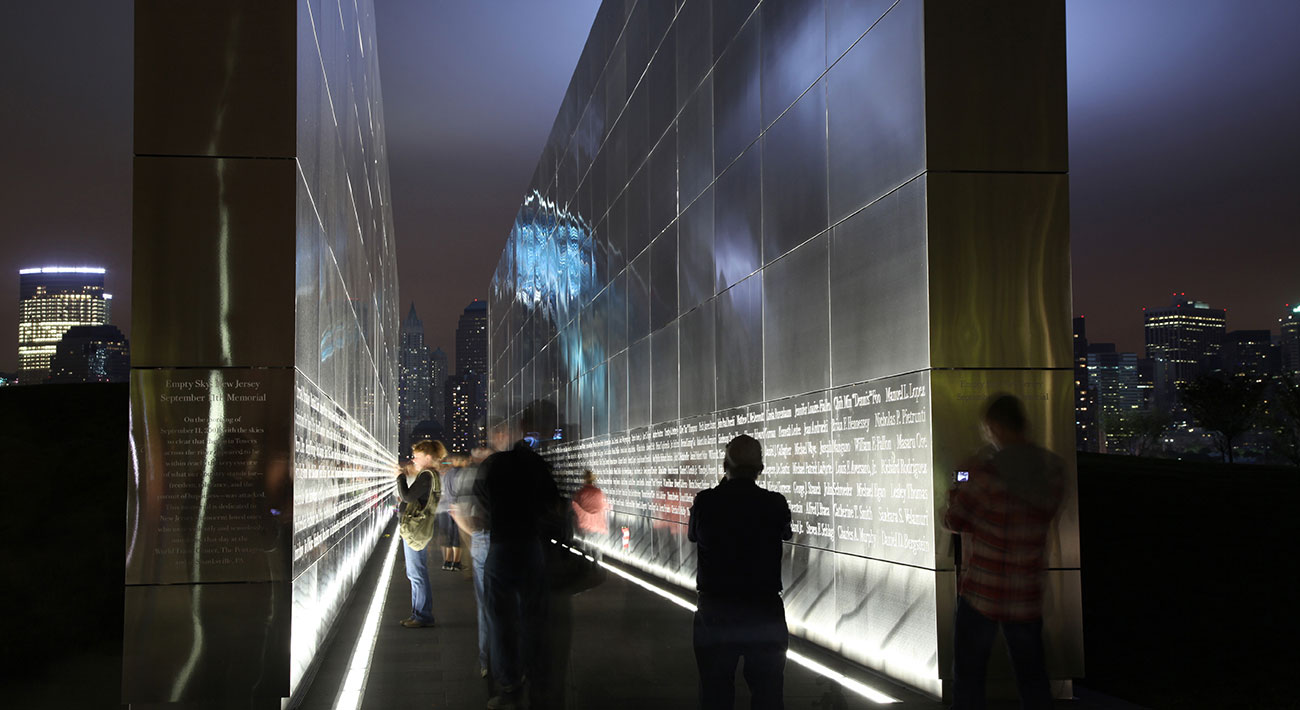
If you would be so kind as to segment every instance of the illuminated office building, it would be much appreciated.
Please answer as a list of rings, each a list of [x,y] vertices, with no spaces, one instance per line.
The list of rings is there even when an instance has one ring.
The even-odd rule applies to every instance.
[[[1073,318],[1073,336],[1076,444],[1077,451],[1095,452],[1099,451],[1098,413],[1097,408],[1097,394],[1089,379],[1088,360],[1088,341],[1086,335],[1086,322],[1084,317],[1078,316]]]
[[[68,329],[77,326],[105,325],[108,321],[109,294],[104,293],[105,269],[85,267],[59,267],[26,268],[20,271],[20,294],[18,340],[19,372],[20,381],[26,384],[42,383],[49,376],[51,360],[58,344]]]
[[[412,433],[415,426],[431,417],[430,352],[424,341],[424,329],[412,303],[400,331],[399,358],[399,416],[401,436],[399,447],[399,457],[407,457],[413,440]]]
[[[1223,373],[1232,374],[1240,373],[1250,375],[1260,380],[1266,380],[1281,371],[1279,359],[1279,348],[1273,341],[1273,334],[1268,330],[1237,330],[1226,333],[1223,340],[1221,360]]]
[[[1212,308],[1206,303],[1186,298],[1186,293],[1173,294],[1170,306],[1144,309],[1145,355],[1154,361],[1155,395],[1157,406],[1168,408],[1177,401],[1179,389],[1198,376],[1220,368],[1226,313],[1224,309]]]
[[[447,409],[446,427],[455,451],[466,451],[484,440],[483,425],[487,408],[487,355],[488,341],[487,324],[488,302],[475,299],[460,316],[456,333],[456,370],[454,379],[449,378],[446,385]]]
[[[128,382],[130,369],[130,354],[128,341],[117,327],[110,325],[74,326],[67,331],[57,346],[51,363],[49,383],[100,382]]]
[[[430,393],[429,398],[431,409],[430,417],[438,423],[440,427],[445,427],[447,422],[445,388],[448,375],[448,360],[446,352],[437,346],[430,355]]]
[[[719,481],[724,443],[742,432],[762,439],[766,468],[759,483],[787,497],[795,533],[783,560],[784,604],[792,633],[931,695],[941,695],[950,679],[955,573],[951,536],[936,523],[954,467],[979,446],[978,408],[992,392],[1014,392],[1025,402],[1042,442],[1075,469],[1075,363],[1071,357],[1064,2],[838,2],[609,0],[601,6],[494,273],[489,300],[489,423],[529,422],[567,493],[578,489],[584,467],[598,474],[622,538],[591,540],[603,553],[676,585],[693,589],[698,554],[685,535],[693,495]],[[1070,499],[1053,527],[1047,584],[1050,672],[1063,692],[1082,671],[1077,505]]]
[[[1300,305],[1287,304],[1283,316],[1279,319],[1280,331],[1279,353],[1282,372],[1300,378]]]

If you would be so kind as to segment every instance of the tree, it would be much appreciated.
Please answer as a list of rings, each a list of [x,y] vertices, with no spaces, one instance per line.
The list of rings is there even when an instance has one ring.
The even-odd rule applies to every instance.
[[[1277,377],[1275,386],[1272,391],[1268,428],[1272,430],[1274,453],[1296,466],[1300,466],[1300,380],[1294,376],[1285,374]]]
[[[1171,414],[1162,410],[1154,410],[1146,411],[1136,410],[1108,416],[1105,421],[1105,427],[1108,447],[1114,442],[1114,449],[1124,448],[1133,456],[1149,456],[1160,448],[1161,438],[1172,422]]]
[[[1216,446],[1226,462],[1233,462],[1233,443],[1251,429],[1258,415],[1266,383],[1256,378],[1237,375],[1228,376],[1213,374],[1201,376],[1183,386],[1181,390],[1181,401],[1200,426],[1213,434]]]

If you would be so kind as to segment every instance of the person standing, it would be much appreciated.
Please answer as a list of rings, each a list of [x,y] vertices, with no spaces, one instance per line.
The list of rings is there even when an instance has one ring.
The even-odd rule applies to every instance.
[[[547,612],[547,589],[542,543],[543,538],[558,535],[561,501],[550,465],[521,437],[532,425],[527,413],[520,421],[516,431],[498,431],[499,446],[515,437],[514,446],[491,455],[482,463],[474,491],[483,511],[490,540],[484,571],[492,637],[490,661],[499,692],[489,699],[487,708],[498,710],[518,707],[524,701],[523,684],[525,673],[532,680],[534,704],[545,698],[547,675],[545,652]]]
[[[440,466],[442,479],[442,490],[444,494],[438,501],[435,519],[436,536],[443,553],[442,571],[462,571],[461,554],[460,529],[451,514],[452,503],[459,488],[456,480],[462,469],[468,464],[469,458],[463,455],[458,455],[449,459],[447,465]]]
[[[486,598],[484,568],[490,544],[490,534],[486,526],[486,515],[473,492],[483,461],[492,453],[488,448],[478,447],[471,451],[471,457],[468,465],[459,471],[456,477],[457,492],[451,506],[451,514],[458,527],[470,538],[470,556],[477,611],[478,639],[478,658],[481,678],[489,675],[491,640],[491,620]]]
[[[783,495],[760,488],[755,481],[763,469],[761,443],[747,435],[739,435],[727,444],[724,462],[725,478],[716,486],[698,493],[690,510],[688,539],[698,544],[697,609],[694,619],[693,643],[700,676],[700,705],[707,710],[734,707],[734,674],[740,658],[745,658],[743,672],[751,692],[753,709],[779,709],[783,707],[783,678],[788,637],[782,598],[781,563],[784,541],[792,538],[791,512]]]
[[[594,536],[604,544],[609,531],[607,515],[611,508],[602,490],[595,485],[596,476],[590,468],[583,470],[584,485],[573,495],[572,502],[576,529],[585,536]]]
[[[409,628],[433,627],[435,623],[432,607],[431,585],[428,573],[428,547],[433,536],[433,511],[429,507],[431,502],[435,507],[440,494],[440,478],[437,468],[448,452],[440,441],[422,440],[412,445],[412,461],[398,469],[396,482],[398,495],[404,504],[401,529],[407,576],[411,586],[412,607],[410,617],[401,621],[402,626]]]
[[[1050,708],[1052,703],[1042,638],[1042,589],[1048,532],[1064,498],[1064,461],[1028,438],[1028,421],[1021,401],[1009,394],[991,396],[982,413],[983,431],[992,448],[964,469],[969,467],[969,480],[952,487],[942,522],[948,530],[962,534],[962,557],[954,624],[954,710],[984,709],[987,663],[996,633],[1000,628],[1008,645],[1023,708]]]

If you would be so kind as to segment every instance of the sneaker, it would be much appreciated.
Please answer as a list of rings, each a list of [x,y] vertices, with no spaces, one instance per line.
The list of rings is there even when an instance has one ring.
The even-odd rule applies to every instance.
[[[444,562],[442,566],[442,571],[452,571],[453,567],[451,562]]]
[[[480,677],[485,678],[488,676],[489,670],[486,666],[480,666]]]
[[[403,627],[410,628],[415,628],[434,627],[436,623],[432,620],[425,622],[412,617],[399,622]]]
[[[456,563],[452,563],[452,571],[463,571],[464,569],[463,565],[459,562],[454,562]]]
[[[512,687],[504,688],[499,694],[492,697],[488,700],[486,707],[490,710],[511,710],[521,707],[523,694],[521,685],[517,685]]]

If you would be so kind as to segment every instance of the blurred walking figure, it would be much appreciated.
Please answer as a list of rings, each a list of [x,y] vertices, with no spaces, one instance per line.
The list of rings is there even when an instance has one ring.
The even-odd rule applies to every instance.
[[[513,446],[489,456],[481,466],[474,493],[483,509],[491,539],[483,568],[492,634],[490,658],[493,675],[500,692],[488,701],[487,708],[497,709],[516,708],[524,701],[523,684],[525,673],[531,680],[534,706],[545,700],[548,673],[545,654],[547,610],[547,590],[542,540],[557,535],[561,500],[549,465],[521,436],[532,427],[531,415],[525,413],[515,431],[498,430],[494,435],[501,449],[513,438]]]
[[[487,677],[490,668],[491,622],[485,591],[484,567],[490,543],[490,534],[486,526],[486,512],[473,494],[480,472],[481,463],[493,452],[486,448],[479,447],[473,450],[468,465],[460,470],[456,478],[457,492],[451,506],[451,514],[459,527],[470,538],[470,554],[477,612],[478,634],[478,658],[481,677]]]
[[[602,490],[595,485],[596,476],[591,469],[584,469],[583,474],[584,485],[572,497],[572,507],[574,512],[576,528],[584,536],[597,536],[603,543],[609,532],[608,513],[611,508]]]
[[[761,444],[749,435],[739,435],[727,445],[724,463],[725,477],[716,487],[698,493],[691,508],[688,532],[689,540],[698,544],[698,609],[695,615],[693,641],[700,678],[701,707],[707,710],[734,707],[736,665],[744,657],[743,673],[751,693],[753,709],[778,709],[783,707],[783,677],[788,640],[781,590],[782,541],[792,539],[790,508],[782,494],[760,488],[755,481],[763,469]]]
[[[446,456],[446,449],[440,441],[422,440],[412,445],[412,461],[397,470],[397,493],[404,504],[399,528],[403,541],[406,572],[411,586],[412,608],[410,617],[400,622],[407,628],[432,627],[435,623],[432,607],[431,585],[428,574],[427,548],[434,535],[434,514],[441,489],[441,482],[437,466]]]
[[[1028,439],[1028,421],[1021,401],[1009,394],[991,396],[982,413],[984,436],[992,446],[968,465],[969,481],[955,485],[949,493],[943,526],[962,535],[962,555],[954,629],[954,710],[984,708],[987,663],[995,636],[1000,627],[1008,646],[1023,708],[1050,708],[1052,703],[1042,640],[1042,580],[1046,563],[1046,545],[1050,526],[1062,502],[1064,490],[1064,464],[1060,458]]]
[[[441,570],[446,571],[462,571],[460,530],[451,514],[451,507],[455,493],[458,489],[456,479],[462,469],[469,461],[468,457],[461,455],[449,456],[440,466],[441,471],[443,496],[439,499],[436,511],[435,526],[438,542],[442,549],[444,561]]]

